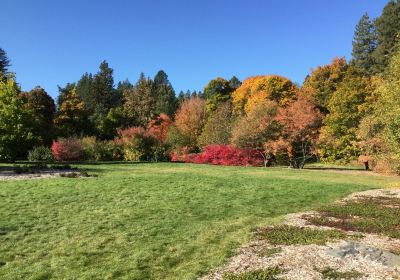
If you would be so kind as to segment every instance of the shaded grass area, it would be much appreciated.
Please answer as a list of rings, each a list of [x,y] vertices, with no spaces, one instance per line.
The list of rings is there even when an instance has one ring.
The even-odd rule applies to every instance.
[[[319,215],[311,217],[305,217],[309,222],[316,225],[320,225],[332,227],[348,231],[354,231],[370,233],[381,234],[394,238],[400,238],[400,199],[391,197],[360,197],[356,200],[346,201],[345,203],[335,204],[322,207],[319,211]]]
[[[335,230],[322,230],[307,228],[302,228],[294,226],[284,225],[279,225],[277,226],[259,229],[257,233],[258,238],[266,240],[273,245],[307,245],[311,244],[324,245],[329,241],[343,239],[348,235],[341,231]]]
[[[279,280],[278,276],[286,271],[276,265],[275,267],[270,267],[266,269],[252,271],[239,274],[225,273],[223,276],[223,280]]]
[[[344,280],[351,279],[357,279],[363,276],[364,274],[361,273],[356,271],[348,271],[342,272],[330,267],[326,267],[317,271],[323,275],[321,276],[325,279],[337,280],[335,279],[339,279]]]
[[[273,168],[269,169],[161,163],[157,164],[102,164],[78,166],[99,176],[87,178],[66,178],[11,181],[0,182],[0,279],[11,279],[192,279],[223,263],[240,245],[249,240],[252,230],[262,225],[279,222],[281,216],[291,212],[305,211],[321,206],[354,192],[383,186],[394,182],[392,178],[331,174],[333,173]]]

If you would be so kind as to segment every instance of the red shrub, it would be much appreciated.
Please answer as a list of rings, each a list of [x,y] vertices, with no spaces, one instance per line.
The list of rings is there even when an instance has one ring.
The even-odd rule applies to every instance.
[[[253,150],[240,149],[232,145],[210,145],[205,147],[203,153],[193,154],[184,154],[182,159],[186,162],[203,164],[225,165],[230,166],[258,166],[262,165],[263,161],[262,157],[257,151]]]
[[[52,153],[54,157],[57,161],[79,161],[84,159],[84,153],[80,140],[76,138],[72,138],[60,139],[54,141],[51,147]]]

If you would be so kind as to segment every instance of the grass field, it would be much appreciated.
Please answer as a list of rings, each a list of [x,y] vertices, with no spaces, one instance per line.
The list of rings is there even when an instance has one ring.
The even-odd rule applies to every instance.
[[[343,174],[321,171],[208,166],[200,165],[159,163],[161,164],[106,164],[81,166],[98,175],[92,178],[63,178],[0,182],[0,279],[192,279],[221,264],[239,246],[250,239],[252,231],[258,226],[279,222],[282,215],[292,212],[302,211],[322,206],[352,192],[381,187],[394,182],[395,178],[352,174]]]

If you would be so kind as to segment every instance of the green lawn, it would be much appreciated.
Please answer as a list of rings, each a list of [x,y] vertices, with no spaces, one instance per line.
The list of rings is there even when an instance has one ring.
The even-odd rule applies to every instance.
[[[354,192],[393,184],[394,178],[385,177],[341,174],[322,171],[228,167],[160,163],[156,164],[107,164],[82,166],[99,175],[92,178],[64,178],[23,181],[0,182],[0,279],[185,279],[191,279],[222,263],[241,244],[249,240],[255,227],[278,222],[284,214],[316,208]]]

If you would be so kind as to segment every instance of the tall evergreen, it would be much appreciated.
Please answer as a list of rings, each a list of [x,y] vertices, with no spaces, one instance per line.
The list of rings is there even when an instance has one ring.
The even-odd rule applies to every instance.
[[[397,49],[398,44],[400,40],[399,36],[400,28],[400,1],[396,0],[391,0],[385,7],[382,13],[382,15],[375,20],[375,25],[377,36],[377,47],[374,53],[375,65],[375,72],[383,72],[388,65],[391,58],[395,53]]]
[[[8,67],[11,65],[7,55],[4,49],[0,48],[0,78],[1,80],[5,80],[5,78],[8,72]]]
[[[175,92],[169,80],[168,81],[168,76],[163,70],[159,70],[154,79],[154,87],[156,98],[157,98],[155,106],[155,114],[165,113],[171,116],[174,114],[177,108],[177,99],[175,95]]]
[[[369,75],[373,74],[373,62],[374,64],[373,53],[376,48],[376,36],[374,24],[369,18],[368,14],[364,14],[358,23],[355,29],[353,43],[353,49],[352,53],[353,59],[352,61],[356,67],[360,68],[363,72],[369,74]]]
[[[92,88],[93,100],[94,104],[90,106],[96,107],[96,109],[107,111],[112,108],[118,103],[120,102],[120,96],[117,96],[117,93],[114,88],[113,69],[111,69],[106,61],[103,61],[100,65],[98,73],[94,75],[92,84]]]
[[[77,83],[76,86],[76,92],[85,104],[88,111],[92,112],[95,110],[96,104],[93,91],[93,78],[92,74],[86,73],[85,73]]]

